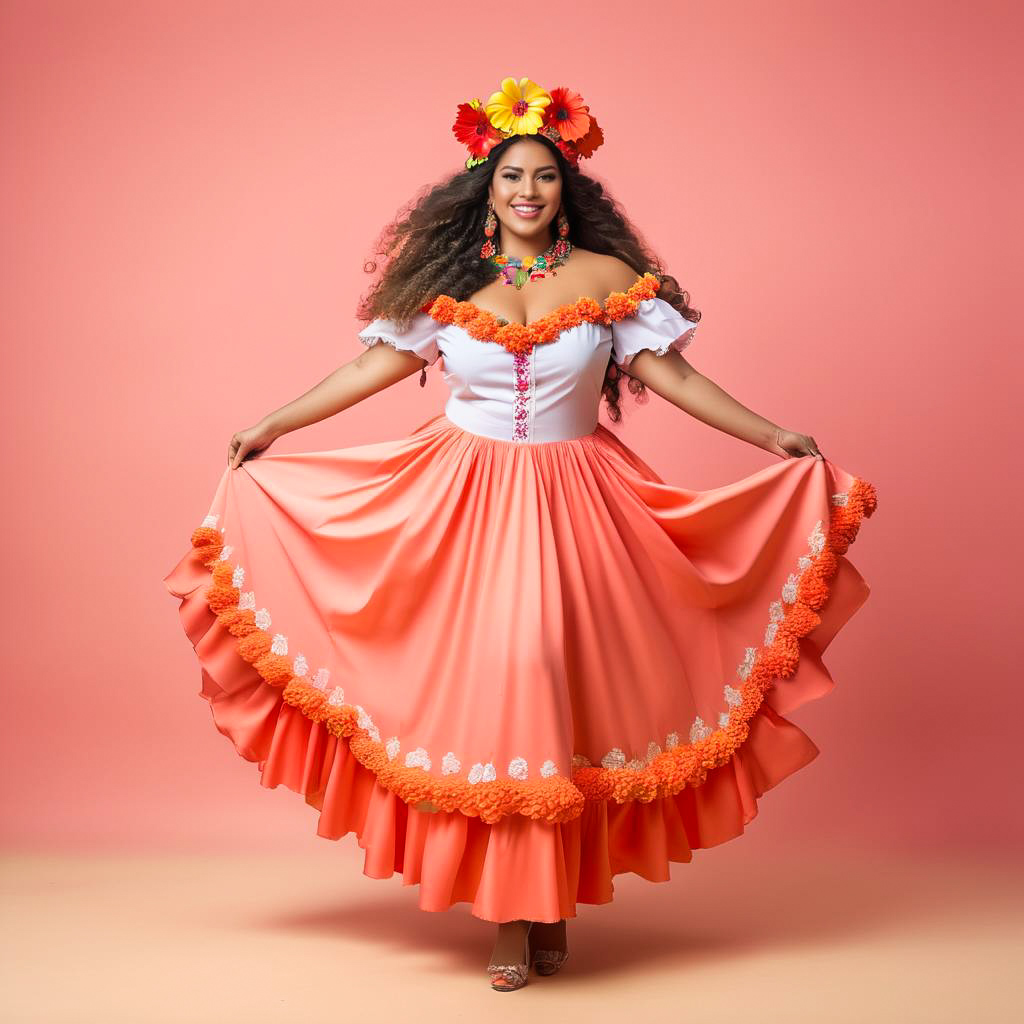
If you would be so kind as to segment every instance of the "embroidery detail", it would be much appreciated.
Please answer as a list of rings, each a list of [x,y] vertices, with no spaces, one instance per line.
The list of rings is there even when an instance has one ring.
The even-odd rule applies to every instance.
[[[422,747],[418,747],[406,754],[405,761],[406,766],[415,767],[419,767],[426,771],[430,770],[431,762],[426,750]]]
[[[556,341],[566,330],[584,323],[609,324],[635,313],[639,303],[654,296],[660,286],[658,278],[653,273],[644,273],[624,292],[612,292],[606,299],[603,307],[596,299],[585,297],[559,307],[535,321],[526,324],[512,323],[466,300],[460,301],[444,293],[423,306],[421,310],[440,323],[462,327],[477,340],[497,342],[514,354],[528,352],[534,345]]]
[[[493,763],[482,764],[478,762],[474,764],[470,770],[468,777],[468,783],[475,785],[481,782],[492,781],[496,780],[496,773]]]
[[[521,780],[525,780],[528,775],[528,763],[523,757],[517,757],[510,761],[508,768],[508,775],[513,778]]]
[[[815,524],[807,538],[811,555],[801,555],[798,559],[799,573],[790,574],[782,589],[782,600],[774,600],[769,607],[769,624],[765,631],[764,647],[770,647],[775,640],[780,623],[787,617],[782,602],[793,604],[798,600],[800,590],[800,578],[814,563],[815,559],[824,551],[827,543],[820,518]],[[737,676],[742,680],[748,680],[755,666],[759,652],[757,648],[747,646],[743,659],[737,668]],[[698,715],[689,729],[689,738],[691,745],[710,738],[714,732]],[[622,767],[625,756],[622,750],[616,747],[606,754],[601,763],[606,768],[612,770]],[[723,691],[725,702],[732,708],[739,707],[743,702],[743,691],[726,684]],[[719,713],[717,721],[720,729],[727,729],[731,724],[732,712],[724,711]],[[657,744],[652,740],[648,745],[647,763],[657,758]],[[673,732],[668,735],[665,746],[670,749],[678,745],[678,733]],[[832,496],[834,506],[845,505],[850,493],[844,492],[842,501],[835,500],[839,495]],[[865,500],[865,514],[870,515],[874,507]],[[625,767],[633,767],[636,760],[630,760]],[[874,497],[873,491],[866,492],[873,503]]]
[[[528,441],[531,435],[531,416],[534,384],[533,363],[533,354],[532,349],[528,352],[514,353],[514,402],[512,439],[516,441]]]
[[[725,687],[724,696],[732,711],[718,719],[722,727],[712,730],[698,716],[692,730],[703,738],[682,746],[677,732],[668,733],[661,754],[649,742],[646,763],[615,747],[596,766],[583,754],[572,754],[572,780],[557,774],[553,760],[544,761],[538,780],[497,779],[493,762],[473,764],[468,779],[430,777],[420,765],[406,766],[396,760],[399,749],[397,736],[381,744],[378,730],[364,707],[346,704],[341,686],[327,691],[330,671],[321,666],[309,682],[303,677],[309,666],[300,654],[292,661],[271,649],[285,639],[282,634],[269,635],[270,615],[265,607],[256,612],[254,593],[234,587],[235,569],[221,557],[224,529],[212,514],[191,534],[194,553],[211,573],[211,582],[203,594],[221,626],[235,637],[237,654],[253,666],[266,683],[282,690],[282,699],[337,738],[345,738],[354,757],[386,788],[413,804],[427,799],[440,809],[478,816],[489,824],[512,812],[552,823],[579,817],[587,800],[644,801],[674,795],[688,786],[701,786],[712,769],[725,765],[748,736],[751,722],[776,678],[790,677],[801,660],[799,642],[822,621],[817,611],[826,603],[839,560],[857,535],[863,518],[871,516],[878,504],[874,486],[856,477],[842,500],[833,498],[827,537],[819,520],[807,541],[815,555],[783,584],[793,599],[774,600],[770,606],[772,637],[761,649],[749,648],[737,671],[745,681],[740,688]],[[458,760],[448,751],[448,765],[455,769]],[[512,759],[510,773],[519,771],[518,759]]]
[[[700,716],[697,716],[691,726],[689,733],[689,739],[691,744],[706,738],[711,735],[712,729],[704,723]]]
[[[624,765],[626,760],[624,752],[620,748],[614,747],[601,759],[601,765],[607,769],[613,769],[620,768]]]

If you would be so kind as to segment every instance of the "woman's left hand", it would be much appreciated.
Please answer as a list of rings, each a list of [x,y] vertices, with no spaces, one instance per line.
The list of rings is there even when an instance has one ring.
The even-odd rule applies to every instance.
[[[775,431],[774,444],[769,450],[784,458],[798,457],[805,455],[812,455],[819,459],[824,458],[812,436],[784,430],[780,428]]]

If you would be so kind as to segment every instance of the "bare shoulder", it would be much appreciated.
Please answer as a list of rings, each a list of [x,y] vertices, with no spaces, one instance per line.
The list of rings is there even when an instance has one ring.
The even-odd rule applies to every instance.
[[[607,293],[626,290],[641,276],[632,266],[616,256],[577,249],[580,259],[581,269],[585,266],[588,273],[601,283],[602,290]]]

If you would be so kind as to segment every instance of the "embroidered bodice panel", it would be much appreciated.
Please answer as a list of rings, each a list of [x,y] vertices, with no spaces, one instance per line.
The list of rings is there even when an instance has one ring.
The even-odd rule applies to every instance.
[[[467,431],[497,439],[533,443],[573,439],[593,432],[597,427],[602,388],[609,357],[625,370],[637,352],[648,349],[661,356],[671,349],[682,351],[692,340],[697,323],[684,318],[670,303],[658,297],[638,298],[634,290],[614,294],[624,300],[616,304],[606,299],[607,316],[594,300],[578,300],[529,325],[512,325],[497,333],[506,343],[496,340],[480,325],[494,322],[493,316],[482,312],[474,323],[461,314],[477,310],[471,303],[436,302],[432,313],[418,312],[404,331],[398,331],[394,322],[379,317],[358,333],[365,346],[382,342],[416,353],[431,366],[441,357],[443,376],[450,392],[443,412],[454,423]],[[542,327],[549,340],[538,341]]]

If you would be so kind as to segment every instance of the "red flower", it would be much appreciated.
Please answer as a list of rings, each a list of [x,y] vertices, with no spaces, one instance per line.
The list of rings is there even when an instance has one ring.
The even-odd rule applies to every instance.
[[[578,152],[581,157],[590,157],[597,148],[603,143],[604,139],[603,133],[598,124],[595,118],[591,115],[589,119],[590,123],[589,129],[583,137],[577,140],[575,144]]]
[[[555,144],[565,157],[571,166],[577,167],[580,155],[574,143],[558,140]]]
[[[546,111],[545,123],[556,127],[561,138],[566,141],[575,141],[584,137],[590,129],[591,119],[588,106],[584,103],[581,95],[563,86],[551,90],[552,100]]]
[[[461,103],[458,107],[458,112],[452,130],[458,140],[469,148],[471,155],[475,157],[486,157],[490,150],[503,138],[491,122],[484,110],[469,103]]]

